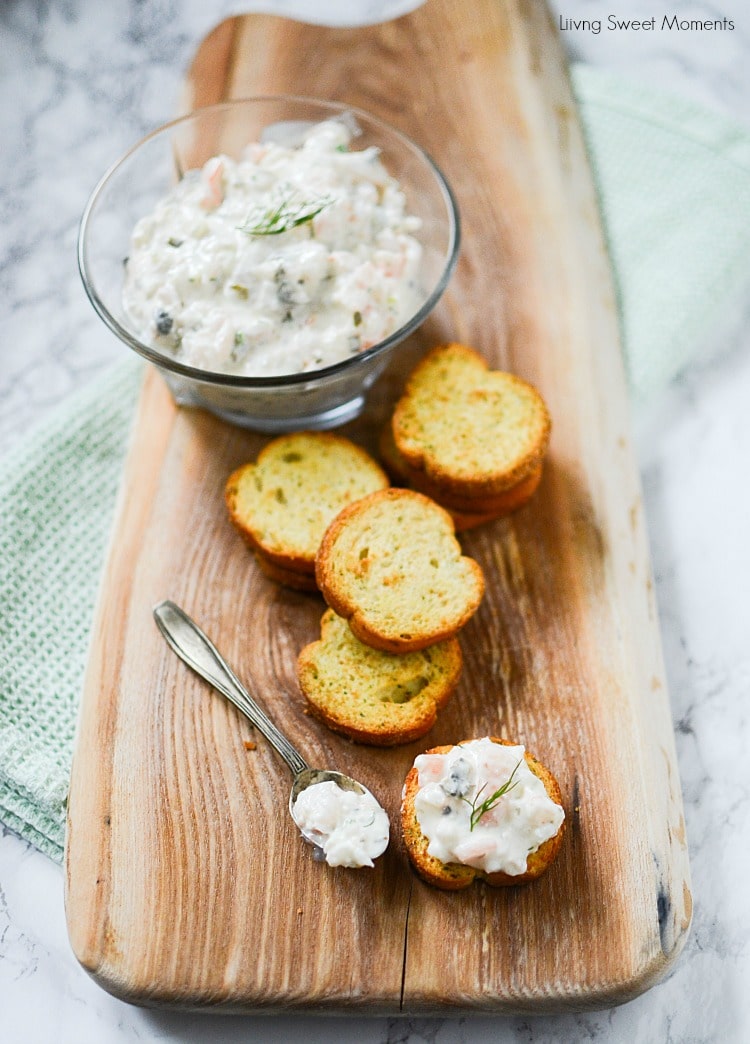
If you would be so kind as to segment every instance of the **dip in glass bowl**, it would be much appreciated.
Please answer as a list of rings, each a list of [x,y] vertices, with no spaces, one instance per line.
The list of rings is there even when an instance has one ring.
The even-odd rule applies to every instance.
[[[409,138],[367,113],[336,103],[293,97],[258,97],[209,106],[155,130],[112,166],[96,187],[84,211],[79,236],[79,266],[85,289],[97,313],[120,339],[159,368],[178,403],[202,407],[233,423],[265,432],[334,427],[356,416],[394,348],[421,324],[443,293],[457,260],[460,218],[449,185],[431,159]]]

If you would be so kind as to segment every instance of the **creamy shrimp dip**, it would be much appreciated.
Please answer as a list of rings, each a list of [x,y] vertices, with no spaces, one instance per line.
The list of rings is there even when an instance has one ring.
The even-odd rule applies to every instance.
[[[389,822],[387,814],[369,791],[360,792],[342,790],[332,779],[312,784],[301,791],[292,808],[292,815],[300,830],[321,849],[328,865],[354,868],[374,865],[372,861],[386,849],[389,839]]]
[[[531,772],[525,759],[525,749],[522,745],[504,746],[483,738],[453,747],[447,754],[422,754],[415,759],[419,789],[415,798],[415,811],[421,831],[429,841],[428,854],[444,862],[457,862],[483,870],[488,873],[501,872],[514,876],[526,872],[528,855],[536,851],[542,843],[556,835],[564,819],[563,809],[550,799],[541,780]]]
[[[416,312],[426,298],[418,283],[422,249],[413,234],[420,226],[419,219],[407,213],[404,192],[382,164],[377,147],[349,151],[352,133],[343,120],[331,119],[310,127],[295,148],[271,141],[249,144],[238,162],[223,154],[212,158],[199,170],[190,171],[133,231],[122,301],[142,340],[181,362],[204,370],[250,376],[287,374],[321,368],[361,352],[396,331]]]

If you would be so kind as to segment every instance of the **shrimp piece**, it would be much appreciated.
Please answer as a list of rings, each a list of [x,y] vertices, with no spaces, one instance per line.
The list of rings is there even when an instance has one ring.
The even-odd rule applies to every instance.
[[[203,173],[207,189],[206,194],[201,202],[201,206],[207,210],[216,209],[222,202],[224,197],[223,186],[224,165],[220,157],[214,157],[205,165]]]

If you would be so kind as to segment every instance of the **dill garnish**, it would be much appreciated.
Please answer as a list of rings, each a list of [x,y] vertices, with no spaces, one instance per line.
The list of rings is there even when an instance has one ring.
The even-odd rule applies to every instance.
[[[259,236],[278,235],[312,221],[319,214],[334,201],[332,197],[323,197],[315,200],[299,201],[292,195],[281,201],[278,205],[272,206],[258,216],[254,215],[249,216],[245,224],[240,226],[240,230],[250,235]]]
[[[468,798],[460,798],[471,806],[470,821],[470,831],[472,831],[484,815],[498,803],[500,799],[504,796],[518,784],[518,779],[513,783],[513,779],[521,763],[520,759],[507,781],[490,796],[484,800],[481,804],[477,805],[477,801],[488,784],[484,783],[471,802]]]

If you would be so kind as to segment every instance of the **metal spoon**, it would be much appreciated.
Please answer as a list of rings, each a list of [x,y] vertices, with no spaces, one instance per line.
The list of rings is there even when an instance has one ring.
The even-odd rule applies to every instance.
[[[294,813],[294,805],[300,793],[313,784],[332,780],[340,789],[365,794],[371,794],[366,787],[351,777],[334,770],[312,768],[255,702],[236,675],[210,640],[195,622],[173,602],[165,600],[154,607],[153,612],[156,622],[169,645],[190,667],[236,706],[265,737],[287,764],[294,776],[289,801],[289,811],[305,840],[315,847],[315,858],[324,859],[323,853],[317,842],[300,828]]]

